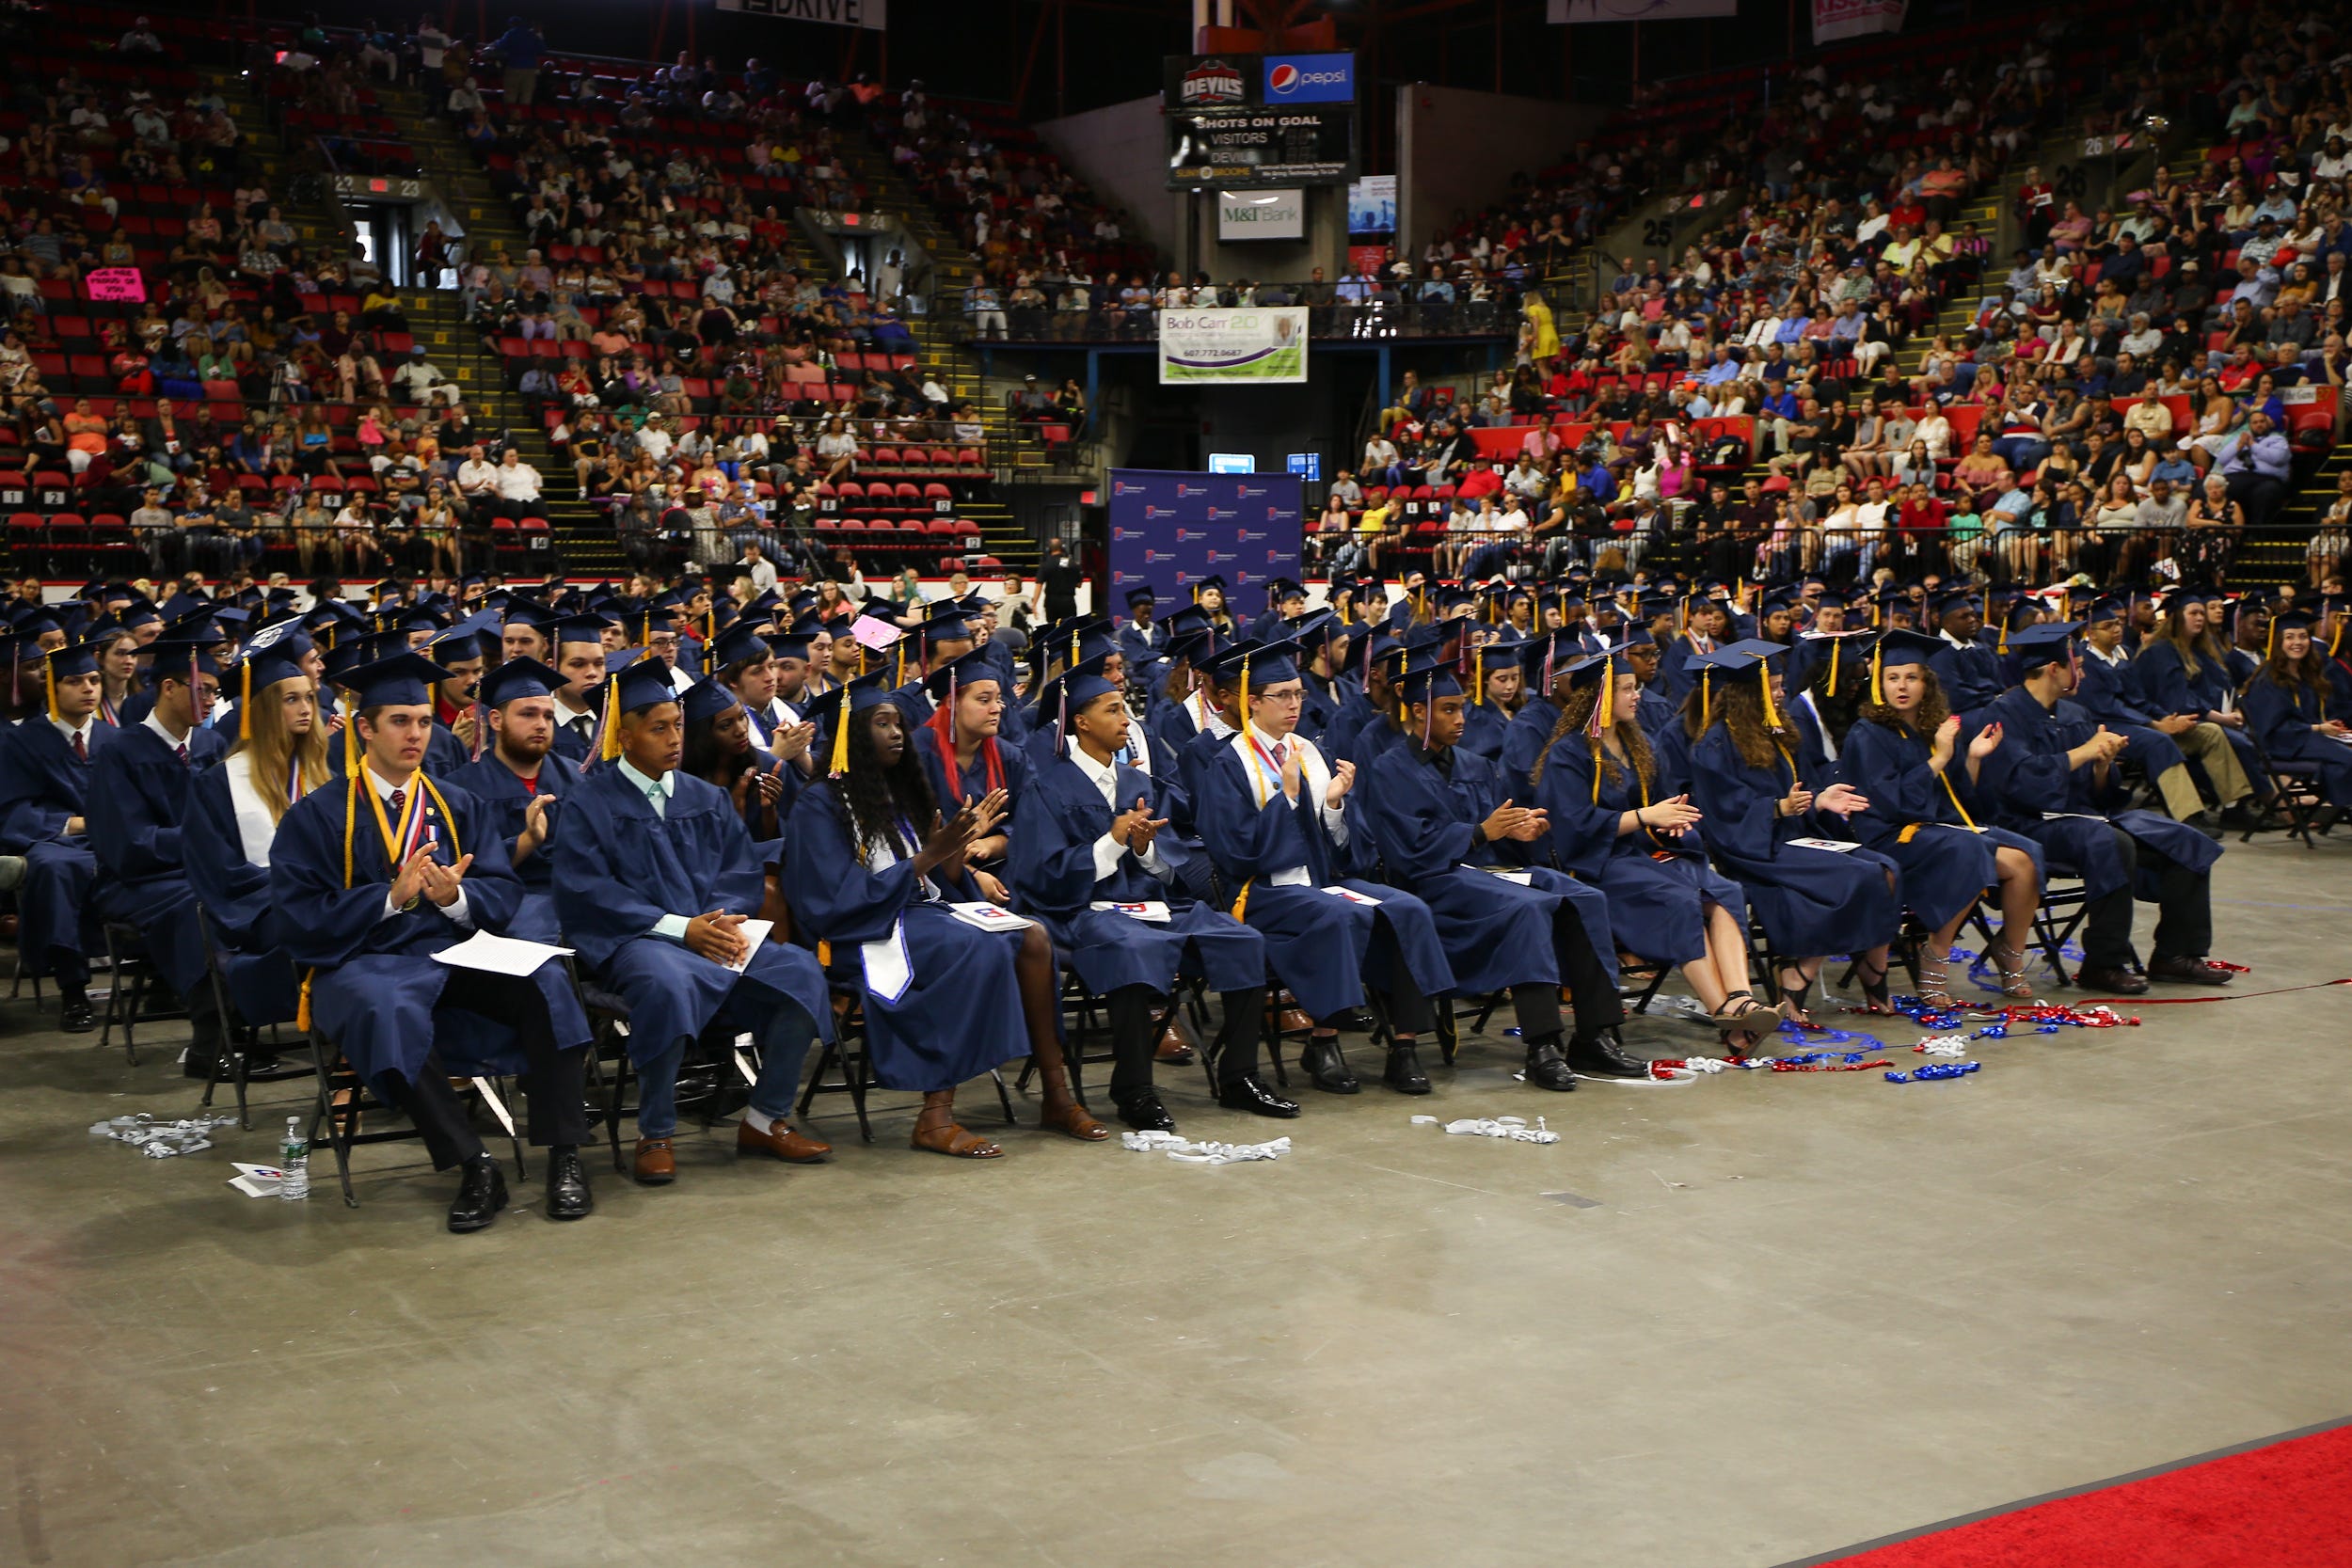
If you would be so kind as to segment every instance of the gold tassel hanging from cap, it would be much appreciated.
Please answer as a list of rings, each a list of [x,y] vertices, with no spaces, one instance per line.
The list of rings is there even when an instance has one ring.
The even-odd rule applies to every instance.
[[[1874,646],[1871,657],[1870,670],[1870,701],[1883,707],[1885,704],[1883,683],[1883,662],[1882,650]]]
[[[846,683],[840,689],[840,711],[838,715],[828,765],[828,777],[842,777],[847,771],[848,761],[849,731],[851,715],[852,688]]]
[[[612,762],[621,756],[618,700],[620,677],[617,673],[609,680],[597,754],[604,760]]]
[[[1771,689],[1771,669],[1768,661],[1759,659],[1757,663],[1764,721],[1768,729],[1776,731],[1785,728]]]
[[[1703,670],[1701,687],[1702,707],[1702,735],[1711,725],[1711,670]]]
[[[1828,693],[1834,698],[1837,689],[1839,668],[1839,657],[1843,639],[1833,639],[1829,673]]]
[[[54,658],[43,657],[47,715],[52,721],[62,721],[56,695],[56,681]]]

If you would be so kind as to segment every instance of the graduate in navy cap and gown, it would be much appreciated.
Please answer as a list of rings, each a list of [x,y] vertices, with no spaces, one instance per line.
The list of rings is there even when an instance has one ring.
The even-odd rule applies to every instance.
[[[597,713],[594,696],[604,681],[607,656],[602,638],[611,618],[597,613],[564,617],[544,628],[554,654],[552,663],[561,679],[550,694],[554,714],[553,750],[575,771],[589,762],[597,747]]]
[[[1209,905],[1185,897],[1176,864],[1187,852],[1168,832],[1158,783],[1120,760],[1129,736],[1123,691],[1104,672],[1114,655],[1087,659],[1050,684],[1040,697],[1065,740],[1039,755],[1033,800],[1017,818],[1011,834],[1010,879],[1019,906],[1042,923],[1084,987],[1105,1002],[1116,1058],[1109,1092],[1121,1120],[1141,1131],[1168,1131],[1175,1126],[1152,1082],[1157,1013],[1184,974],[1201,977],[1223,997],[1224,1031],[1212,1050],[1219,1103],[1263,1116],[1295,1117],[1298,1107],[1257,1078],[1264,1004],[1264,942],[1257,932]]]
[[[1531,800],[1531,776],[1551,743],[1551,735],[1570,689],[1566,678],[1569,668],[1582,656],[1581,644],[1569,632],[1554,630],[1540,635],[1516,647],[1527,697],[1505,729],[1496,760],[1505,788],[1517,800]]]
[[[1246,636],[1260,641],[1283,641],[1293,620],[1306,612],[1310,597],[1304,586],[1294,579],[1277,577],[1267,584],[1267,609],[1248,625]]]
[[[1679,790],[1670,791],[1661,779],[1649,740],[1635,717],[1638,685],[1628,647],[1578,657],[1568,665],[1568,701],[1554,727],[1554,742],[1534,771],[1532,800],[1549,825],[1549,845],[1558,867],[1607,895],[1613,936],[1620,947],[1651,963],[1677,965],[1730,1050],[1753,1052],[1780,1021],[1748,988],[1745,898],[1738,883],[1714,871],[1708,861],[1698,811]]]
[[[1059,1014],[1051,942],[1034,923],[977,926],[987,911],[955,907],[989,904],[963,862],[971,842],[990,835],[1006,803],[993,793],[946,821],[907,737],[905,715],[875,673],[847,683],[819,712],[825,776],[802,798],[787,824],[787,888],[797,932],[819,942],[819,959],[861,994],[874,1076],[885,1087],[921,1091],[925,1100],[912,1136],[914,1148],[961,1158],[995,1159],[1003,1149],[955,1122],[954,1086],[1025,1053],[1037,1065],[1042,1087],[1041,1124],[1086,1142],[1108,1137],[1108,1129],[1089,1116],[1072,1092],[1059,1041]]]
[[[2095,601],[2086,611],[2077,687],[2071,700],[2097,723],[2127,736],[2126,759],[2137,764],[2159,791],[2169,816],[2218,828],[2223,820],[2205,817],[2206,802],[2187,759],[2193,756],[2195,773],[2201,773],[2229,826],[2251,827],[2252,822],[2239,805],[2254,791],[2223,727],[2188,712],[2159,712],[2136,679],[2136,666],[2123,645],[2128,608],[2118,599]]]
[[[1360,812],[1390,883],[1412,892],[1428,906],[1459,990],[1467,995],[1508,991],[1518,1018],[1529,1083],[1554,1091],[1573,1089],[1576,1074],[1644,1079],[1648,1068],[1624,1054],[1616,1032],[1623,1020],[1609,903],[1602,890],[1534,862],[1533,849],[1550,831],[1543,811],[1507,797],[1493,764],[1460,746],[1468,697],[1447,663],[1414,664],[1401,679],[1408,738],[1374,760],[1359,785]],[[1429,1084],[1405,1046],[1392,1051],[1387,1081],[1406,1093],[1427,1093]],[[1562,986],[1573,990],[1576,1028],[1563,1052]]]
[[[2051,874],[2080,876],[2087,905],[2081,938],[2085,959],[2075,981],[2090,990],[2138,995],[2152,979],[2205,985],[2225,984],[2232,972],[2205,962],[2211,941],[2209,872],[2222,849],[2195,828],[2145,810],[2117,809],[2123,796],[2115,765],[2128,747],[2126,736],[2096,726],[2066,699],[2076,687],[2072,623],[2054,621],[2011,636],[2023,673],[2021,683],[1990,706],[1985,718],[2000,726],[2003,741],[1988,760],[1980,786],[1994,804],[1995,822],[2040,844]],[[2158,904],[2160,913],[2145,979],[2136,972],[2131,932],[2135,896]]]
[[[481,678],[478,693],[491,740],[480,758],[451,772],[450,783],[476,798],[503,844],[509,863],[523,886],[523,897],[504,935],[555,944],[561,939],[553,889],[560,801],[578,784],[578,770],[552,752],[555,731],[553,691],[564,683],[560,673],[533,658],[516,657]]]
[[[1517,713],[1514,705],[1523,687],[1516,654],[1525,640],[1505,627],[1503,634],[1476,643],[1468,650],[1461,674],[1468,702],[1461,748],[1494,763],[1499,763],[1504,737]]]
[[[69,643],[47,651],[35,697],[36,710],[0,742],[0,853],[25,857],[24,879],[16,890],[19,921],[18,947],[24,974],[53,976],[61,994],[60,1029],[79,1034],[95,1027],[96,1016],[87,997],[90,898],[97,871],[86,814],[94,760],[124,734],[96,717],[102,682],[92,643]]]
[[[1934,634],[1945,645],[1934,654],[1931,663],[1950,711],[1961,718],[1964,729],[1984,723],[1983,713],[2007,689],[1997,650],[1983,640],[1984,616],[1972,593],[1963,587],[1944,593],[1931,602],[1930,609],[1936,621]]]
[[[479,687],[489,662],[484,639],[494,635],[495,612],[489,612],[489,620],[470,619],[432,641],[424,654],[442,670],[442,678],[434,690],[434,727],[425,760],[427,771],[448,779],[486,752],[489,743],[486,717],[479,698]]]
[[[410,1117],[438,1168],[463,1171],[448,1225],[460,1233],[486,1227],[506,1201],[504,1179],[450,1085],[451,1072],[521,1073],[532,1144],[547,1148],[547,1212],[551,1219],[580,1219],[594,1206],[578,1147],[588,1136],[582,1075],[590,1029],[564,967],[551,959],[519,978],[435,961],[477,929],[505,935],[523,894],[487,815],[469,793],[438,783],[421,767],[434,724],[432,689],[447,673],[427,658],[405,653],[346,673],[357,701],[344,781],[306,795],[286,813],[271,848],[271,895],[279,914],[278,940],[306,971],[304,1018],[337,1046],[359,1076]]]
[[[2005,1000],[2023,1005],[2036,1000],[2024,968],[2043,880],[2041,847],[2033,840],[1993,825],[1981,784],[1986,766],[2003,739],[1998,722],[1982,725],[1973,734],[1948,710],[1931,666],[1941,645],[1937,639],[1899,627],[1881,634],[1868,657],[1872,693],[1849,733],[1843,775],[1870,803],[1847,820],[1862,843],[1890,858],[1900,867],[1905,906],[1930,934],[1919,957],[1921,999],[1932,1007],[1955,1006],[1945,967],[1960,929],[1983,895],[1996,890],[2004,920],[1990,953]]]
[[[801,772],[756,744],[749,713],[727,687],[706,679],[678,695],[684,709],[685,736],[683,772],[723,790],[754,843],[755,856],[766,868],[781,864],[784,824],[807,782]]]
[[[1692,803],[1702,812],[1713,857],[1740,884],[1784,966],[1778,976],[1784,1016],[1808,1024],[1807,996],[1826,955],[1854,953],[1859,975],[1874,1006],[1884,992],[1888,946],[1900,927],[1896,863],[1842,836],[1845,817],[1868,807],[1867,799],[1842,782],[1816,789],[1795,756],[1796,735],[1782,720],[1786,693],[1772,662],[1787,652],[1777,644],[1753,641],[1717,651],[1696,668],[1705,715],[1691,758]]]
[[[975,639],[969,618],[960,605],[950,602],[932,610],[910,635],[911,641],[901,645],[905,655],[920,657],[919,666],[910,657],[901,684],[891,693],[890,700],[903,710],[910,732],[931,716],[934,705],[925,683],[928,675],[974,652]]]
[[[1155,618],[1156,596],[1150,585],[1139,585],[1127,591],[1124,601],[1128,611],[1128,622],[1119,629],[1119,641],[1130,678],[1148,689],[1156,684],[1162,673],[1171,632]]]
[[[1428,906],[1407,891],[1350,877],[1348,867],[1370,858],[1362,825],[1352,820],[1353,764],[1327,761],[1317,747],[1294,734],[1304,691],[1286,644],[1264,650],[1247,644],[1219,656],[1208,667],[1229,734],[1201,736],[1184,758],[1200,835],[1220,879],[1229,912],[1263,935],[1271,965],[1314,1024],[1302,1062],[1317,1088],[1354,1093],[1359,1086],[1337,1046],[1337,1020],[1360,1005],[1368,989],[1384,995],[1396,1040],[1407,1049],[1435,1021],[1429,999],[1454,990],[1454,977]]]
[[[98,868],[91,906],[102,918],[135,925],[156,971],[189,1007],[193,1038],[185,1069],[190,1076],[211,1076],[221,1023],[209,983],[205,944],[182,853],[191,779],[225,752],[228,741],[201,724],[218,688],[218,672],[211,657],[191,642],[152,643],[154,700],[145,719],[120,731],[116,742],[95,753],[90,768],[87,817]]]
[[[1024,812],[1033,758],[1025,749],[1003,738],[999,732],[1007,707],[1005,688],[995,665],[977,651],[933,672],[925,681],[934,706],[930,717],[914,728],[912,744],[941,811],[950,816],[1001,792],[1008,804],[992,832],[968,847],[964,863],[991,896],[1002,898],[1010,832]]]
[[[629,1054],[640,1077],[639,1133],[631,1170],[642,1184],[665,1185],[675,1178],[675,1081],[687,1048],[714,1025],[729,1037],[750,1031],[759,1049],[759,1068],[737,1140],[738,1150],[802,1164],[822,1161],[831,1147],[793,1130],[788,1121],[808,1047],[820,1032],[830,1037],[833,1011],[823,973],[812,955],[781,937],[754,942],[743,923],[760,914],[767,898],[766,861],[725,791],[682,768],[688,750],[687,705],[697,691],[724,691],[706,682],[678,698],[664,671],[652,664],[613,676],[604,765],[580,777],[565,800],[564,847],[556,867],[556,899],[564,929],[586,963],[630,1004]]]
[[[193,775],[181,848],[189,885],[210,922],[231,1005],[244,1025],[290,1024],[298,1012],[298,975],[278,939],[268,868],[279,820],[303,797],[330,784],[329,743],[313,669],[319,656],[307,637],[290,621],[256,633],[227,679],[238,701],[235,737],[221,763]],[[246,1077],[292,1076],[308,1069],[281,1067],[274,1054],[247,1049]]]
[[[2292,610],[2274,618],[2270,630],[2271,645],[2262,664],[2244,687],[2244,708],[2249,728],[2271,761],[2298,764],[2316,770],[2320,798],[2338,812],[2352,807],[2352,731],[2343,720],[2328,717],[2325,660],[2313,641],[2314,616]]]
[[[2229,652],[2217,633],[2220,596],[2189,587],[2168,597],[2155,635],[2144,639],[2131,668],[2144,701],[2165,714],[2188,714],[2220,728],[2249,780],[2265,781],[2259,749],[2249,734],[2230,671]]]

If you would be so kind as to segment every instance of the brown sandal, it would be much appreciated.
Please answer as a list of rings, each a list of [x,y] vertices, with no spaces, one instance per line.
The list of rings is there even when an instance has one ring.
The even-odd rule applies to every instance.
[[[1110,1137],[1110,1130],[1089,1114],[1084,1106],[1073,1098],[1066,1101],[1046,1102],[1041,1109],[1041,1126],[1063,1132],[1073,1139],[1091,1142],[1104,1141]]]
[[[912,1135],[911,1145],[914,1148],[962,1159],[988,1160],[1001,1158],[1004,1152],[1000,1147],[951,1121],[944,1126],[931,1128],[917,1127]]]

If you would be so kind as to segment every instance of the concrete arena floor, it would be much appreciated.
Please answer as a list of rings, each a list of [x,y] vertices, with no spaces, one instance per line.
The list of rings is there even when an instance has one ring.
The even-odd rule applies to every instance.
[[[893,1108],[867,1149],[845,1113],[818,1123],[844,1149],[829,1167],[738,1166],[724,1136],[686,1139],[677,1186],[634,1190],[594,1159],[599,1212],[575,1227],[544,1222],[535,1180],[487,1235],[443,1233],[450,1181],[402,1168],[414,1145],[363,1150],[362,1209],[345,1211],[326,1172],[305,1208],[244,1198],[224,1186],[230,1158],[270,1159],[275,1119],[197,1157],[151,1162],[84,1130],[130,1109],[184,1115],[197,1098],[159,1048],[137,1069],[0,1006],[0,1562],[80,1564],[825,1562],[846,1564],[1420,1564],[1755,1568],[2350,1413],[2346,990],[2321,990],[2221,1006],[2148,1007],[2142,1028],[1985,1042],[1974,1078],[1899,1088],[1868,1075],[1724,1077],[1674,1089],[1593,1085],[1567,1100],[1510,1084],[1510,1042],[1475,1040],[1433,1100],[1312,1097],[1283,1162],[1210,1169],[1016,1131],[1002,1164],[961,1167],[903,1148],[912,1109]],[[2257,966],[2245,990],[2351,974],[2349,845],[2265,842],[2229,853],[2217,875],[2220,955]],[[1546,1114],[1565,1138],[1550,1148],[1442,1136],[1408,1115]],[[1191,1134],[1252,1139],[1282,1129],[1216,1110],[1188,1069],[1168,1098]],[[1691,1025],[1643,1021],[1629,1038],[1654,1055],[1705,1047]]]

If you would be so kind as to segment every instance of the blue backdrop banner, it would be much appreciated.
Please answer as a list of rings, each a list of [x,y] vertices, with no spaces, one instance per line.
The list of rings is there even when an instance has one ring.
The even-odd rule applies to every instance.
[[[1245,625],[1266,609],[1265,586],[1276,578],[1298,578],[1302,532],[1302,481],[1291,474],[1233,474],[1115,469],[1111,473],[1109,566],[1112,578],[1111,613],[1123,618],[1126,592],[1142,583],[1152,587],[1162,610],[1192,599],[1194,585],[1211,575],[1224,578],[1231,612]]]

